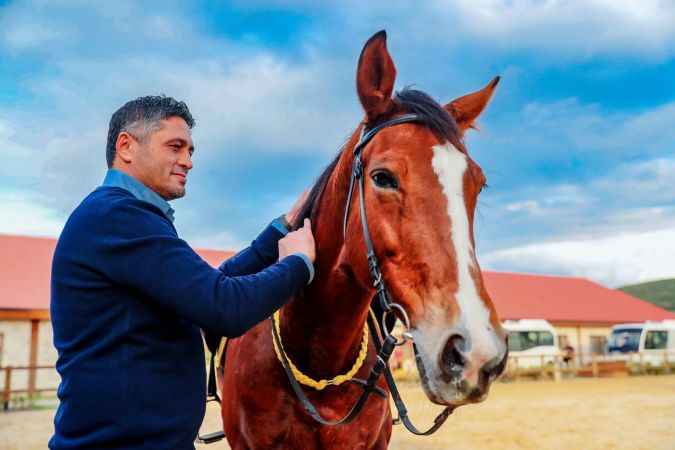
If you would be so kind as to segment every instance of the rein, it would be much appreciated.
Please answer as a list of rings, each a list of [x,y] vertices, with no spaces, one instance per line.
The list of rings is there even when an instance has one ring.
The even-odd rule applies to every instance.
[[[273,339],[276,353],[286,373],[292,388],[308,414],[321,425],[337,425],[351,422],[357,417],[369,396],[375,391],[386,398],[386,394],[375,384],[383,373],[398,412],[398,417],[393,423],[402,422],[411,433],[418,435],[429,435],[438,430],[454,410],[453,406],[448,406],[436,417],[432,426],[425,431],[421,431],[414,426],[409,418],[407,409],[401,397],[388,365],[389,360],[395,347],[413,339],[409,332],[404,332],[400,340],[390,334],[386,322],[387,317],[397,312],[406,329],[410,330],[410,321],[404,308],[399,304],[392,301],[381,272],[369,231],[365,206],[365,183],[361,155],[363,150],[379,131],[385,128],[405,123],[419,123],[423,121],[417,114],[406,114],[387,121],[367,131],[363,129],[360,138],[353,151],[354,157],[348,194],[343,221],[343,236],[346,237],[348,216],[354,188],[358,181],[359,191],[359,210],[367,252],[369,270],[376,293],[380,306],[383,312],[381,319],[382,327],[380,327],[371,308],[366,326],[370,330],[377,353],[376,361],[366,381],[346,376],[354,375],[362,363],[367,351],[367,331],[365,327],[361,351],[356,363],[347,374],[336,377],[332,380],[311,381],[318,384],[325,383],[321,388],[303,382],[306,376],[297,370],[283,350],[279,329],[278,312],[271,318]],[[316,408],[309,400],[303,391],[300,383],[322,390],[327,384],[338,384],[330,381],[340,379],[340,383],[346,381],[352,381],[362,386],[363,391],[348,413],[340,419],[333,421],[324,419]],[[418,351],[413,341],[413,346],[416,356]],[[302,377],[296,376],[298,372]]]

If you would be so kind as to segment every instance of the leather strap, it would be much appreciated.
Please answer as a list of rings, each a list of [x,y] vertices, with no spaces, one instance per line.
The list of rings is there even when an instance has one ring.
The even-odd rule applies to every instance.
[[[398,389],[395,381],[388,365],[383,372],[393,400],[398,413],[398,418],[394,419],[394,424],[399,422],[403,423],[407,430],[416,435],[425,436],[430,435],[437,431],[444,423],[454,410],[454,407],[448,406],[434,419],[434,423],[428,430],[421,431],[413,424],[408,415],[408,411]],[[368,318],[369,327],[371,331],[372,340],[377,350],[382,343],[379,330],[379,326],[372,313]]]
[[[407,123],[422,122],[421,117],[416,114],[406,114],[385,122],[367,131],[364,125],[362,129],[360,138],[353,151],[355,159],[353,166],[353,171],[351,176],[348,194],[343,220],[343,237],[346,237],[346,228],[354,184],[355,179],[361,177],[362,173],[362,168],[360,156],[363,149],[374,137],[380,131],[385,128],[400,124]],[[356,162],[358,159],[358,170]],[[354,171],[359,170],[358,174]]]
[[[212,345],[213,341],[206,341],[211,354],[210,358],[208,379],[207,384],[207,396],[206,403],[214,401],[220,404],[221,400],[217,391],[217,387],[215,369],[215,357],[218,347],[219,346]],[[195,443],[208,444],[219,441],[225,438],[225,435],[223,431],[218,431],[214,432],[196,436]],[[227,343],[230,341],[226,340],[224,352],[226,352]]]
[[[363,391],[357,400],[348,412],[341,418],[337,420],[328,420],[322,417],[320,413],[307,397],[304,392],[301,386],[293,375],[290,365],[285,353],[281,353],[281,358],[282,366],[285,372],[293,390],[305,410],[314,420],[323,425],[332,426],[350,423],[356,418],[365,404],[369,396],[374,392],[381,393],[381,389],[375,385],[383,371],[387,366],[387,362],[393,351],[395,342],[394,338],[390,336],[391,339],[386,340],[380,346],[375,364],[372,369],[367,379],[362,385]],[[281,339],[273,323],[271,323],[273,334],[273,338],[279,346]]]

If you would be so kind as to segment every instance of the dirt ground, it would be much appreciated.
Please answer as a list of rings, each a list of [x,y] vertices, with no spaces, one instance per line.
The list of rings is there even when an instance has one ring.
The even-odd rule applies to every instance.
[[[675,450],[675,375],[604,379],[586,379],[566,380],[559,383],[544,381],[509,383],[496,383],[486,403],[458,409],[440,431],[431,437],[415,437],[396,425],[390,448],[396,450],[420,449],[425,450],[609,450]],[[52,431],[53,410],[0,413],[0,450],[29,450],[44,449]],[[438,406],[429,405],[420,388],[414,384],[406,384],[402,386],[402,393],[409,404],[413,419],[426,427],[438,411]],[[218,412],[215,408],[208,411],[205,427],[211,431],[218,426]],[[197,449],[223,450],[228,448],[223,442],[199,447]]]

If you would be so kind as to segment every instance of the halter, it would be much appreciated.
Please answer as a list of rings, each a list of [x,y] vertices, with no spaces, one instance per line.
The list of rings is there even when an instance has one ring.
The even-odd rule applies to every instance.
[[[381,307],[384,312],[382,319],[382,329],[388,334],[388,329],[385,325],[385,320],[388,314],[391,314],[394,310],[398,311],[406,329],[410,328],[409,318],[404,308],[400,305],[390,301],[390,297],[381,273],[369,230],[365,205],[365,181],[363,171],[363,165],[361,157],[363,150],[379,131],[385,128],[405,123],[418,123],[422,121],[421,117],[416,114],[406,114],[382,123],[366,132],[366,127],[362,129],[361,136],[353,151],[354,155],[352,166],[352,171],[343,220],[343,237],[346,238],[348,220],[354,186],[358,180],[359,188],[359,208],[364,240],[366,245],[369,270]],[[401,344],[409,337],[405,335],[403,341],[396,343]]]
[[[392,302],[380,269],[369,230],[365,206],[365,183],[361,156],[364,149],[380,130],[385,128],[405,123],[419,123],[424,121],[418,114],[406,114],[385,122],[369,130],[364,127],[361,132],[360,138],[353,151],[354,155],[350,182],[343,220],[343,236],[346,237],[348,216],[354,188],[358,180],[359,192],[359,208],[364,240],[366,245],[369,270],[379,303],[383,312],[380,327],[371,308],[368,318],[368,323],[375,347],[378,352],[374,366],[366,380],[353,378],[340,380],[354,382],[362,386],[363,392],[347,414],[339,420],[331,421],[324,419],[304,393],[300,384],[304,378],[297,379],[295,368],[283,349],[276,315],[271,318],[272,322],[271,327],[276,352],[296,395],[309,415],[322,425],[337,425],[351,422],[356,418],[370,395],[374,392],[386,398],[386,394],[375,384],[383,373],[399,415],[394,423],[402,422],[409,431],[417,435],[429,435],[438,430],[455,408],[449,405],[436,417],[432,426],[427,431],[420,431],[413,425],[408,416],[407,409],[400,395],[388,365],[388,361],[395,347],[403,344],[408,340],[412,340],[412,335],[407,331],[402,334],[402,338],[398,339],[389,332],[386,322],[388,316],[396,313],[406,329],[410,330],[410,321],[405,309],[400,304]],[[413,343],[414,350],[417,355],[417,350]],[[302,383],[320,389],[311,384]]]

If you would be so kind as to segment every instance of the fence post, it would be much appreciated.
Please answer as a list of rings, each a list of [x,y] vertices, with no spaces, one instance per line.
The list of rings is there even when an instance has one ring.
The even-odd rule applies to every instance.
[[[560,356],[556,354],[554,357],[553,377],[555,382],[560,382],[562,378],[561,375],[561,367]]]
[[[12,366],[4,367],[5,371],[5,383],[3,399],[3,403],[4,411],[8,411],[9,407],[11,391],[11,384]]]
[[[670,373],[670,371],[668,361],[668,353],[667,348],[664,352],[663,360],[661,365],[663,369],[664,373]]]
[[[514,361],[515,371],[514,376],[514,380],[517,381],[519,380],[520,371],[518,361],[519,357],[515,356],[514,358],[513,356]]]
[[[644,364],[644,360],[643,353],[641,352],[638,353],[639,357],[639,363],[640,371],[639,369],[640,374],[645,374],[646,372],[646,370]]]
[[[595,354],[593,354],[591,355],[591,359],[592,371],[593,377],[598,377],[599,375],[599,370],[598,365],[597,358]]]

